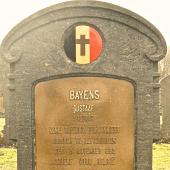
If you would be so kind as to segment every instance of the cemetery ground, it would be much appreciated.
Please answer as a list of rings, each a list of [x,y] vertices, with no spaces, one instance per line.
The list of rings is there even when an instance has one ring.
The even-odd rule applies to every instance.
[[[2,133],[3,127],[5,123],[5,119],[4,118],[0,118],[0,170],[15,170],[17,169],[16,162],[17,161],[16,154],[16,149],[12,147],[4,147],[2,144],[2,138],[3,134]]]
[[[170,144],[165,144],[159,143],[161,144],[153,144],[153,170],[170,170]],[[17,166],[16,163],[17,158],[16,157],[16,149],[11,147],[5,147],[1,146],[0,149],[0,170],[14,170],[18,169],[15,167]],[[0,136],[2,136],[1,130],[2,132],[3,128],[5,121],[4,119],[0,118]]]

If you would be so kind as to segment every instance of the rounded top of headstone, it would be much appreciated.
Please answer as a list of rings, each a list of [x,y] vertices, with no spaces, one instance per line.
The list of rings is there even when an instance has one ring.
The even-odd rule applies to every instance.
[[[168,76],[162,78],[160,81],[160,83],[163,83],[168,81],[169,83],[170,81],[170,75],[166,75]]]
[[[156,44],[156,50],[151,49],[147,51],[144,55],[146,55],[150,60],[154,61],[158,61],[162,59],[166,55],[167,49],[166,43],[162,35],[156,27],[152,25],[152,24],[142,17],[124,8],[109,3],[96,1],[76,0],[74,1],[70,1],[58,4],[52,6],[42,10],[34,14],[23,21],[11,30],[3,41],[1,45],[1,54],[6,55],[7,53],[7,61],[9,58],[11,63],[12,62],[20,59],[15,59],[16,54],[17,53],[17,49],[13,49],[12,47],[16,42],[22,38],[27,34],[32,31],[46,24],[58,21],[65,19],[69,19],[79,17],[79,18],[84,17],[89,17],[100,18],[121,23],[122,24],[126,25],[139,32],[150,39],[154,43]],[[10,54],[11,50],[16,52],[15,54]],[[69,16],[67,12],[65,11],[69,11]],[[9,54],[13,55],[14,56],[9,56]],[[90,11],[87,13],[87,9]],[[97,10],[103,10],[100,12]],[[81,12],[78,10],[81,9]],[[11,60],[12,57],[12,61]]]

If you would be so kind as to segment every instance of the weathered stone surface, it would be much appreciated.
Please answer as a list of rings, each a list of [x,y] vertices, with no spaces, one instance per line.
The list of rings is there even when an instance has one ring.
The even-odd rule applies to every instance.
[[[6,86],[8,81],[7,80],[7,75],[9,68],[8,64],[4,61],[2,54],[1,56],[1,51],[0,54],[0,118],[4,118],[5,116],[6,120],[6,125],[5,125],[3,133],[4,133],[5,139],[4,139],[6,143],[8,143],[7,139],[9,139],[8,134],[9,134],[8,132],[8,128],[7,128],[9,125],[7,121],[8,120],[8,116],[9,115],[5,114],[5,107],[7,104],[6,99],[7,101],[6,95],[7,97],[7,88]]]
[[[1,95],[0,98],[0,118],[2,114],[3,116],[5,112],[4,106],[4,102],[3,95]]]
[[[3,59],[0,54],[0,112],[3,113],[5,112],[4,103],[4,94],[5,84],[7,69],[7,64]]]
[[[35,167],[35,160],[36,154],[34,146],[35,130],[34,88],[37,83],[49,80],[58,79],[69,77],[75,77],[88,76],[93,77],[97,76],[125,80],[131,82],[135,88],[135,106],[134,110],[135,114],[134,118],[135,134],[135,158],[134,167],[138,170],[152,170],[152,143],[154,139],[159,139],[159,115],[158,100],[159,86],[158,61],[164,57],[166,52],[166,44],[160,32],[150,23],[141,17],[127,10],[120,7],[105,3],[93,1],[74,1],[52,6],[33,15],[21,23],[8,34],[1,46],[2,55],[9,64],[10,68],[9,77],[9,87],[8,104],[6,109],[9,116],[8,120],[10,124],[9,133],[9,139],[17,140],[18,152],[18,170],[33,170]],[[84,65],[80,65],[73,62],[67,57],[64,48],[64,34],[72,25],[82,23],[91,25],[97,28],[103,34],[103,50],[98,60],[90,64]]]
[[[161,85],[161,102],[162,118],[161,135],[162,138],[165,138],[170,139],[170,103],[169,105],[170,101],[170,76],[168,76],[164,78],[160,81]]]

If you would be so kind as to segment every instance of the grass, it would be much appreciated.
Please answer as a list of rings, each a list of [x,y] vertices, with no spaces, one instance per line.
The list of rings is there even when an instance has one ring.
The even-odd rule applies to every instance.
[[[170,144],[154,144],[153,147],[153,170],[170,170]]]
[[[16,154],[16,149],[10,148],[0,148],[0,170],[16,170],[17,168],[16,161],[17,163]]]
[[[0,148],[0,170],[16,170],[17,168],[17,162],[16,164],[17,160],[17,153],[16,149],[12,148]],[[5,119],[4,118],[0,118],[0,136],[2,136],[2,131],[4,127],[5,123]]]
[[[153,144],[153,170],[170,170],[170,144]],[[16,149],[12,148],[0,148],[0,170],[16,170],[17,168],[17,160],[16,156],[17,152]],[[5,119],[0,119],[0,134],[5,122]]]

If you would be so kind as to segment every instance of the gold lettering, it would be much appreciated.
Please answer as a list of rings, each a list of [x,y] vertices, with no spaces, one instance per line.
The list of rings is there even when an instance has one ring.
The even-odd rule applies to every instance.
[[[58,158],[55,160],[55,164],[58,165],[72,165],[72,161],[74,161],[72,159],[62,158]]]
[[[69,93],[69,99],[72,100],[99,100],[100,98],[100,94],[99,90],[70,90]]]
[[[100,98],[99,90],[95,90],[95,99],[97,100],[101,99]]]
[[[83,113],[88,112],[89,113],[94,111],[94,105],[74,105],[73,108],[73,113]]]
[[[70,94],[69,97],[70,95],[70,100],[74,100],[74,91],[72,90],[70,90]]]

